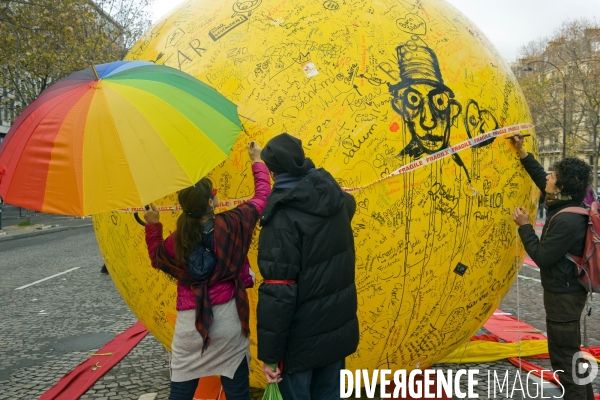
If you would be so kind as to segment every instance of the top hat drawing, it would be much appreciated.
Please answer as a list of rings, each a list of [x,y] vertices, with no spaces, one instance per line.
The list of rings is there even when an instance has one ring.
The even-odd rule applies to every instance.
[[[389,85],[389,90],[392,95],[396,96],[399,90],[411,85],[420,84],[427,84],[445,90],[452,94],[452,90],[444,84],[436,55],[430,48],[423,46],[405,45],[401,45],[396,48],[401,81],[393,85]]]

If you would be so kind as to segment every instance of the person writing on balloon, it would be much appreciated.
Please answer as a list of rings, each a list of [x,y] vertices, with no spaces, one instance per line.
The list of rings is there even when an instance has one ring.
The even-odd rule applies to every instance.
[[[270,192],[270,182],[267,168],[260,158],[261,148],[253,142],[248,148],[254,177],[255,193],[253,198],[229,211],[215,214],[214,209],[218,205],[217,192],[209,178],[203,178],[193,186],[180,191],[177,196],[183,211],[177,221],[177,230],[164,240],[158,210],[154,204],[144,215],[146,222],[146,241],[152,266],[163,271],[177,282],[177,316],[172,344],[170,400],[192,400],[200,377],[220,374],[227,400],[249,400],[249,306],[246,288],[254,285],[247,257],[254,229]]]
[[[555,164],[552,173],[547,175],[544,169],[533,155],[523,149],[523,136],[518,134],[511,137],[511,141],[525,169],[538,188],[545,193],[545,204],[547,208],[547,218],[539,240],[530,221],[530,216],[524,207],[517,207],[513,213],[513,219],[519,227],[518,232],[527,253],[539,267],[545,308],[549,355],[552,367],[556,371],[565,390],[564,400],[595,400],[591,383],[579,386],[574,380],[577,368],[574,368],[575,355],[580,351],[581,338],[580,331],[580,318],[586,303],[587,294],[585,289],[578,281],[578,272],[575,263],[569,259],[569,255],[579,256],[583,255],[588,216],[567,212],[557,214],[566,207],[584,207],[583,201],[591,178],[591,167],[579,158],[566,158]]]

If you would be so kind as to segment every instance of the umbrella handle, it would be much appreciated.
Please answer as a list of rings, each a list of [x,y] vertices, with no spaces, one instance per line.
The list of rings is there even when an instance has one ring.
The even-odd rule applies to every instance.
[[[147,224],[138,216],[138,212],[135,212],[134,215],[135,220],[141,225],[144,226]]]

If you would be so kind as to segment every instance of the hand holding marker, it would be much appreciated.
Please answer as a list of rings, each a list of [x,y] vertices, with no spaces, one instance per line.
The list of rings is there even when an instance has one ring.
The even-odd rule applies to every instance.
[[[522,134],[518,133],[520,134],[514,134],[516,135],[506,137],[505,139],[512,139],[517,136],[519,136],[523,138],[531,136],[531,134]]]

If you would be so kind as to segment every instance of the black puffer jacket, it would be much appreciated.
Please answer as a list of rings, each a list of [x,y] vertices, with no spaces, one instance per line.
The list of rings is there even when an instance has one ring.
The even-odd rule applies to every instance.
[[[269,198],[260,220],[262,228],[259,239],[258,260],[259,268],[264,280],[290,280],[296,283],[261,283],[257,310],[258,328],[258,359],[268,363],[284,362],[284,373],[294,373],[324,366],[340,360],[356,351],[359,339],[359,330],[357,316],[357,297],[355,283],[355,256],[353,235],[350,222],[356,207],[354,198],[341,190],[334,178],[325,169],[317,169],[307,175],[292,189],[274,189]]]
[[[558,215],[553,219],[551,218],[559,211],[567,207],[584,207],[583,202],[574,200],[552,202],[548,207],[547,221],[543,228],[541,237],[539,240],[532,226],[528,224],[519,227],[519,234],[526,251],[532,259],[540,268],[541,282],[544,289],[552,293],[576,293],[585,292],[585,288],[578,283],[576,265],[566,257],[567,253],[578,256],[583,254],[588,217],[577,214],[565,212]],[[546,172],[533,155],[529,154],[521,161],[526,170],[540,190],[544,191],[546,184]]]

